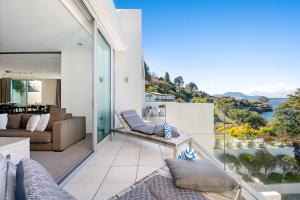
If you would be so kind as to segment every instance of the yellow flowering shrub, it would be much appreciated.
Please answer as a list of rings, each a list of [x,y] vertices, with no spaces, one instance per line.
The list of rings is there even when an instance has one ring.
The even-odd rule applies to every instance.
[[[251,137],[259,137],[263,136],[263,133],[258,130],[252,128],[249,123],[244,123],[246,124],[238,125],[232,125],[226,126],[225,131],[228,134],[234,137],[240,138]],[[216,127],[216,130],[219,132],[224,132],[224,126],[222,125],[220,125]]]

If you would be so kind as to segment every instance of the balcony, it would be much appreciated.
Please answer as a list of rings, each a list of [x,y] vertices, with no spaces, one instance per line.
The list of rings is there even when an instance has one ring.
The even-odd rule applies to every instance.
[[[72,177],[64,187],[64,189],[74,196],[77,199],[96,199],[94,200],[106,199],[118,193],[154,171],[160,168],[164,165],[164,159],[173,157],[173,150],[162,146],[117,134],[114,138],[112,142],[108,142],[102,146],[100,150],[91,157],[78,172],[75,176]]]

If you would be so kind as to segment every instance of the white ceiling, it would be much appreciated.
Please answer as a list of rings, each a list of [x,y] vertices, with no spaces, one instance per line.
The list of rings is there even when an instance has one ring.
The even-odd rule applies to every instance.
[[[65,50],[92,50],[92,40],[90,35],[85,30],[68,11],[59,0],[0,0],[0,52],[30,52],[34,51],[45,52],[57,52]],[[82,43],[83,45],[79,47],[78,43]]]
[[[56,74],[60,74],[61,68],[60,69],[61,63],[61,54],[0,54],[0,70],[4,71],[8,71],[8,73],[18,74],[18,73],[22,74],[31,73],[43,73]]]

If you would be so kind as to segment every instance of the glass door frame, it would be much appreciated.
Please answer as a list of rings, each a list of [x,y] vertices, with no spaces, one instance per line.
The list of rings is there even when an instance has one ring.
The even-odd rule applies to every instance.
[[[105,37],[97,23],[96,20],[93,20],[93,32],[92,36],[93,42],[93,88],[92,86],[93,94],[92,104],[93,108],[93,139],[92,137],[93,149],[94,151],[98,151],[97,150],[103,141],[107,140],[108,136],[99,143],[97,143],[97,139],[98,119],[98,112],[97,110],[99,102],[98,93],[99,86],[98,75],[98,57],[99,53],[98,44],[98,34],[101,33],[104,38],[105,38],[107,43],[109,44],[111,51],[111,57],[110,55],[111,63],[110,61],[111,66],[110,70],[111,78],[111,110],[111,128],[113,128],[115,123],[114,124],[115,103],[115,93],[114,95],[115,89],[115,84],[114,80],[115,74],[115,52],[112,46]]]

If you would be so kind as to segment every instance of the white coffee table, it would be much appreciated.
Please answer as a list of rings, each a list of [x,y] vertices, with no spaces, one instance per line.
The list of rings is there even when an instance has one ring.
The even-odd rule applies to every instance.
[[[12,137],[0,137],[0,153],[10,161],[15,164],[18,164],[20,160],[24,159],[25,158],[30,158],[30,138]]]

